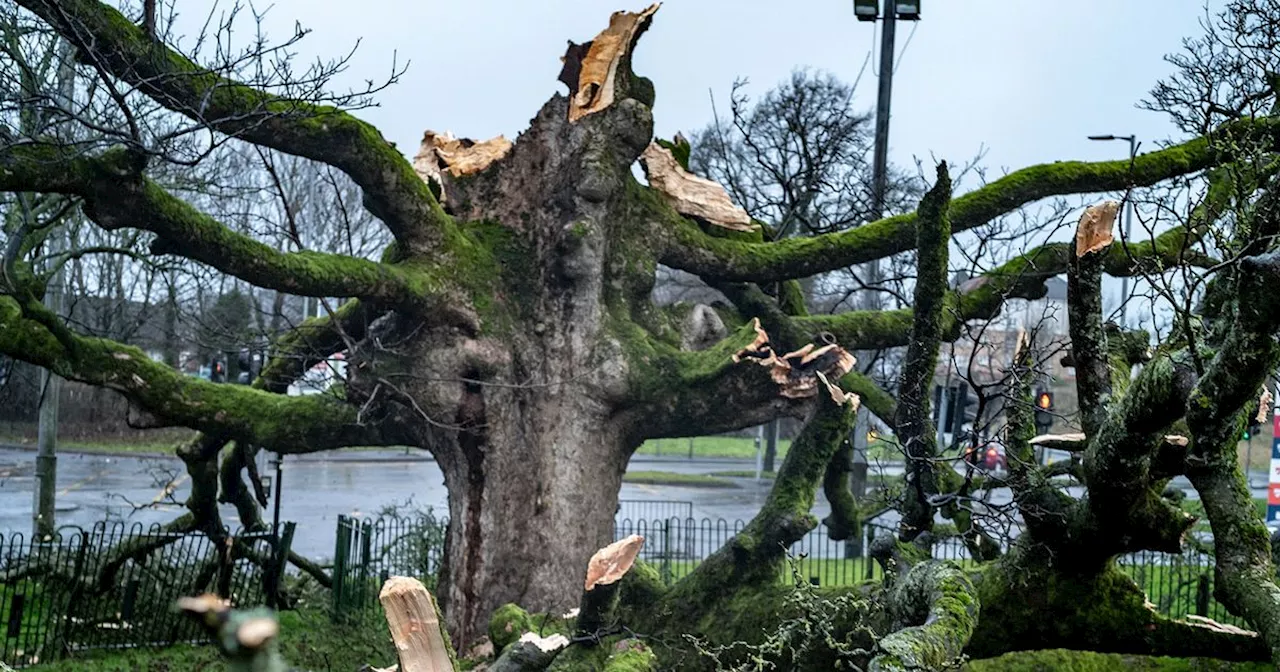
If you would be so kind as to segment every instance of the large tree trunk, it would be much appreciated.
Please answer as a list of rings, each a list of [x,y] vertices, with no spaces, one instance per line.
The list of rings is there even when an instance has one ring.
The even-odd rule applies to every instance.
[[[481,414],[463,421],[474,428],[458,432],[457,456],[442,462],[449,494],[450,521],[446,551],[442,601],[454,641],[471,642],[485,632],[490,615],[501,605],[514,602],[540,610],[561,613],[576,605],[588,560],[596,550],[612,541],[618,495],[627,452],[604,418],[561,394],[540,395],[538,391],[489,388],[468,392],[463,409]]]

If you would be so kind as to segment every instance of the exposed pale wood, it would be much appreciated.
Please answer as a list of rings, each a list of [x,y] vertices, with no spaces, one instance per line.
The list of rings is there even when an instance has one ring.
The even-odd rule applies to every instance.
[[[615,101],[618,68],[623,58],[629,54],[641,32],[647,27],[653,15],[660,7],[660,3],[656,3],[639,12],[616,11],[610,16],[610,25],[586,45],[571,44],[564,58],[565,70],[560,77],[571,87],[571,99],[568,111],[568,118],[571,123],[608,107]]]
[[[480,172],[507,155],[513,146],[512,142],[501,135],[491,139],[477,142],[466,138],[458,139],[448,132],[440,134],[428,129],[424,134],[418,154],[414,156],[413,165],[416,174],[425,181],[443,184],[442,171],[447,171],[452,178],[462,177]]]
[[[1084,433],[1064,433],[1062,434],[1044,434],[1033,437],[1030,441],[1030,445],[1071,452],[1077,452],[1085,449],[1087,438]]]
[[[508,646],[501,656],[488,668],[488,672],[529,672],[546,669],[560,652],[571,643],[565,636],[558,634],[542,637],[534,633],[530,632],[524,634],[518,641]]]
[[[630,570],[644,544],[645,538],[639,535],[631,535],[597,551],[590,560],[584,586],[588,592],[598,585],[611,584],[617,582]]]
[[[679,163],[668,149],[652,142],[642,154],[640,158],[650,185],[679,213],[704,220],[714,225],[733,230],[748,232],[758,230],[748,213],[741,207],[733,203],[723,186],[713,181],[687,172]]]
[[[853,369],[857,358],[836,344],[830,344],[819,347],[812,343],[780,357],[769,347],[767,334],[761,327],[758,319],[753,318],[753,326],[757,333],[755,340],[749,345],[733,355],[733,362],[738,363],[748,359],[769,368],[771,378],[779,387],[779,395],[788,398],[808,398],[817,394],[820,386],[831,387],[819,380],[817,374],[822,373],[827,379],[837,380]]]
[[[1077,257],[1106,248],[1114,241],[1112,230],[1120,204],[1112,199],[1096,205],[1086,208],[1079,221],[1076,233],[1076,253]]]
[[[238,627],[235,634],[238,642],[243,646],[250,649],[258,649],[279,634],[279,626],[273,618],[259,617],[247,620]]]
[[[443,625],[440,621],[433,599],[423,584],[416,579],[409,577],[392,577],[385,582],[379,596],[399,658],[401,672],[453,672],[455,669]]]

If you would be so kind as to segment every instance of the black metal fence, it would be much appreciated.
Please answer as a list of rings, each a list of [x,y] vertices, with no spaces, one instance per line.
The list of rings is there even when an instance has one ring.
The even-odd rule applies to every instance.
[[[343,515],[338,518],[335,544],[332,592],[332,614],[335,619],[356,618],[366,614],[369,606],[376,605],[380,588],[391,575],[412,576],[423,581],[433,591],[442,559],[446,522],[437,520],[428,513],[410,517],[387,517],[366,521]]]
[[[363,613],[377,603],[377,592],[387,577],[398,574],[417,577],[432,585],[440,567],[445,520],[397,519],[361,522],[345,517],[339,520],[334,579],[334,614],[347,616]],[[1140,553],[1120,557],[1118,563],[1145,591],[1158,612],[1177,618],[1193,614],[1236,625],[1245,625],[1213,598],[1213,557],[1190,550],[1184,554]],[[651,519],[618,518],[615,523],[615,540],[636,533],[646,538],[640,557],[657,568],[666,583],[677,581],[746,526],[745,521],[684,517]],[[866,554],[873,536],[895,533],[891,528],[867,524],[865,544],[830,540],[822,527],[812,531],[788,549],[798,572],[812,583],[827,586],[843,586],[883,578],[882,568]],[[972,560],[962,540],[953,537],[935,543],[933,557],[966,564]],[[779,572],[779,582],[789,583],[795,579],[790,566]]]
[[[693,517],[693,505],[692,501],[666,500],[620,500],[616,515],[616,519],[649,520],[676,518],[684,519]]]
[[[97,525],[88,530],[64,527],[53,538],[32,540],[19,533],[0,540],[0,660],[15,668],[53,660],[72,652],[87,649],[166,645],[204,640],[203,632],[173,610],[175,598],[207,592],[228,596],[235,605],[252,606],[271,604],[277,592],[294,524],[287,523],[278,537],[274,532],[231,534],[232,544],[217,545],[202,533],[168,533],[158,526]]]

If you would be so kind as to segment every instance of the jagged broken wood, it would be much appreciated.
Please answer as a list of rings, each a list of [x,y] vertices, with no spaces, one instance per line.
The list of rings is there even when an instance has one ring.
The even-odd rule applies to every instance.
[[[553,662],[556,656],[571,644],[565,635],[555,634],[545,637],[530,632],[522,635],[520,639],[508,646],[499,658],[488,668],[488,672],[532,672],[544,670]]]
[[[597,551],[590,560],[586,576],[577,619],[577,630],[579,634],[598,639],[602,631],[613,622],[618,599],[619,582],[633,566],[645,540],[641,535],[631,535]]]
[[[379,599],[384,609],[391,636],[398,653],[401,672],[453,672],[457,669],[455,656],[433,598],[420,581],[410,577],[391,577],[385,583],[379,595]]]
[[[661,146],[655,142],[650,144],[641,155],[640,160],[650,184],[680,214],[691,216],[720,227],[737,231],[749,232],[759,230],[745,209],[733,203],[723,186],[713,181],[690,173],[683,168],[669,149]]]

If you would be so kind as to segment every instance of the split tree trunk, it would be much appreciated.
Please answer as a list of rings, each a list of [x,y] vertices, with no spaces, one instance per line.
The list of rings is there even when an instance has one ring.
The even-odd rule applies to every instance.
[[[511,394],[498,391],[482,401],[487,427],[459,433],[459,453],[465,458],[442,461],[449,495],[450,523],[447,537],[442,602],[454,641],[468,644],[486,632],[489,617],[499,606],[514,602],[533,610],[563,613],[575,606],[581,593],[582,571],[595,551],[612,541],[619,490],[628,452],[604,421],[569,399],[556,413],[557,399],[528,400],[532,407],[521,413],[524,402],[507,403]]]

